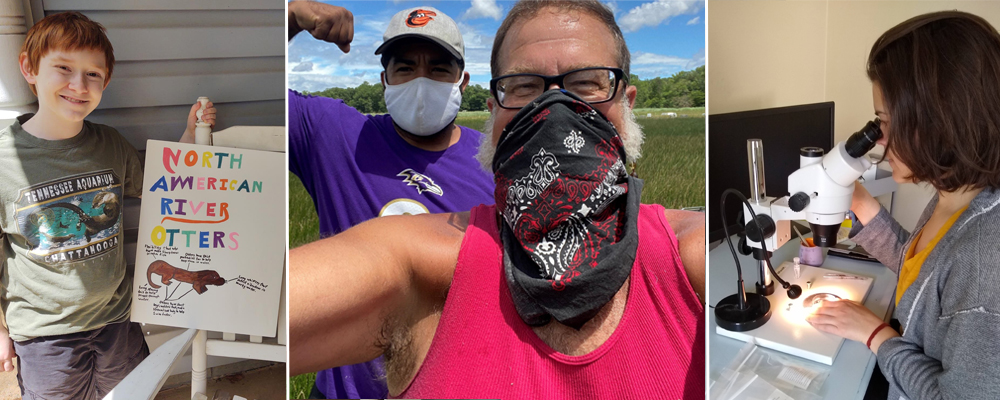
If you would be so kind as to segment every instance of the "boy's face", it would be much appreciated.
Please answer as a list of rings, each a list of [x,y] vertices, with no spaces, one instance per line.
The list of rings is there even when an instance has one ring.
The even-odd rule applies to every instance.
[[[99,105],[103,91],[107,85],[106,81],[107,71],[104,52],[92,49],[79,49],[77,50],[51,50],[41,58],[36,72],[28,72],[26,55],[22,54],[20,58],[22,73],[29,84],[33,84],[39,101],[39,111],[49,112],[67,121],[80,122]]]

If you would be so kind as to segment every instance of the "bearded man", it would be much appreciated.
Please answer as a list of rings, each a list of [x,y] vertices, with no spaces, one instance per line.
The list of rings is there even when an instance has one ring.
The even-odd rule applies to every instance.
[[[494,173],[496,206],[478,206],[468,212],[380,218],[290,252],[290,368],[295,373],[364,361],[384,354],[390,395],[409,398],[704,398],[704,219],[702,214],[639,204],[642,181],[626,175],[625,164],[639,156],[642,134],[631,113],[637,89],[628,85],[629,52],[611,11],[596,1],[522,2],[515,5],[497,32],[491,62],[491,116],[479,159]]]

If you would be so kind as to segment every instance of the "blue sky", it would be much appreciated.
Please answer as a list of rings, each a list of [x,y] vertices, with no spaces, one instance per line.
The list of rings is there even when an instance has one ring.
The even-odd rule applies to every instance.
[[[466,69],[471,75],[471,83],[489,87],[489,59],[494,35],[503,18],[513,5],[511,1],[493,0],[447,1],[372,0],[368,1],[326,1],[346,8],[354,14],[355,36],[348,54],[342,53],[337,46],[314,39],[306,32],[301,33],[288,44],[288,83],[290,88],[300,91],[318,91],[332,87],[355,87],[363,82],[378,83],[382,66],[374,51],[382,42],[382,36],[390,18],[397,12],[405,8],[426,5],[437,8],[456,20],[462,33],[466,48]],[[668,77],[679,71],[691,70],[705,64],[705,9],[703,1],[683,1],[667,0],[643,1],[600,0],[614,11],[617,21],[624,33],[632,58],[631,71],[642,78]]]

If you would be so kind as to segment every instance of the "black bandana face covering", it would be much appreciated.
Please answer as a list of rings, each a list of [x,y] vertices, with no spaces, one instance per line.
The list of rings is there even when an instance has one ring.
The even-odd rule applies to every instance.
[[[553,318],[578,330],[599,311],[617,293],[631,272],[637,247],[637,221],[642,181],[628,176],[624,165],[625,155],[622,143],[613,125],[590,105],[565,90],[549,90],[518,112],[501,134],[492,167],[495,175],[495,201],[502,218],[501,235],[505,273],[518,314],[527,325],[538,326],[546,324]]]

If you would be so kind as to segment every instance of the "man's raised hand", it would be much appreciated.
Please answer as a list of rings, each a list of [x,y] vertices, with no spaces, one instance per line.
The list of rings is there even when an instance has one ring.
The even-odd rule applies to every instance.
[[[293,1],[288,4],[288,10],[289,40],[304,29],[317,39],[336,44],[344,53],[350,52],[350,44],[353,40],[354,30],[353,14],[344,8],[317,2],[307,1]]]

